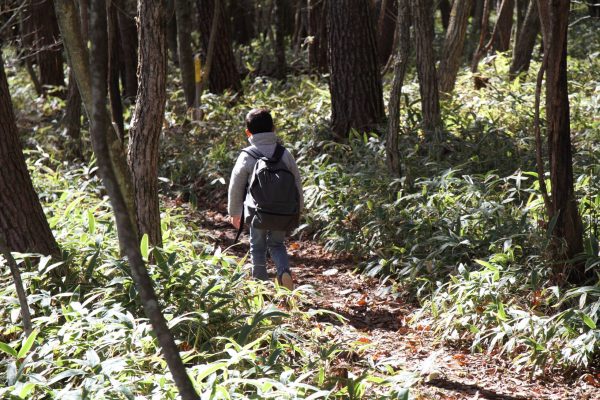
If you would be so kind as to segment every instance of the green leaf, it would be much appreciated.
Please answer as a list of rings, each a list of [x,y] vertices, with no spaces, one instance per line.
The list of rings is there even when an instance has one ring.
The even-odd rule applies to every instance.
[[[96,221],[92,211],[90,210],[87,211],[88,221],[88,230],[90,234],[94,234],[95,233]]]
[[[19,351],[17,357],[19,359],[24,358],[32,347],[39,332],[36,328],[29,336],[26,340],[22,347]]]
[[[14,357],[17,357],[17,351],[7,344],[2,342],[0,342],[0,351],[2,351]]]
[[[584,323],[590,328],[592,329],[596,329],[596,323],[586,314],[582,314],[582,318]]]
[[[140,248],[141,253],[143,258],[146,259],[148,258],[149,250],[149,239],[148,234],[144,234],[141,241]]]
[[[205,366],[200,371],[198,375],[194,376],[196,382],[199,382],[213,373],[221,369],[226,368],[227,364],[226,362],[218,362],[220,363],[209,364]]]

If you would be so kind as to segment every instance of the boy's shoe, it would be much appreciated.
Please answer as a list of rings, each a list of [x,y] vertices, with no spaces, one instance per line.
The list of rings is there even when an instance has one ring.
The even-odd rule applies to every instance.
[[[291,291],[294,289],[294,282],[292,277],[290,273],[289,272],[285,272],[280,276],[278,277],[278,281],[279,285],[284,287]]]

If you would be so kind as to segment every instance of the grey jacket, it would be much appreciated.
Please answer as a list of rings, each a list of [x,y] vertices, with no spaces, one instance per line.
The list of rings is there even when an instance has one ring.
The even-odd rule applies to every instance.
[[[230,216],[240,216],[245,205],[246,187],[249,183],[256,160],[251,156],[245,152],[241,152],[232,171],[229,185],[228,196],[228,212]],[[277,137],[274,132],[263,132],[258,134],[252,135],[249,139],[250,144],[257,148],[262,154],[269,157],[273,155],[277,142]],[[294,176],[299,195],[299,203],[300,211],[303,211],[303,195],[301,179],[297,165],[291,153],[286,149],[281,159]],[[249,215],[246,209],[245,215]]]

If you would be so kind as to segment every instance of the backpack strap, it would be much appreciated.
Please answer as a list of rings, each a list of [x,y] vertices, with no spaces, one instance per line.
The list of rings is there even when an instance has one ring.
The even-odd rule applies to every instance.
[[[285,147],[278,143],[277,143],[273,154],[271,158],[267,157],[263,154],[254,146],[249,146],[241,150],[248,154],[255,159],[259,159],[263,158],[271,162],[278,162],[283,155],[285,151]]]
[[[264,155],[254,146],[249,146],[241,150],[244,152],[248,154],[255,159],[259,159],[264,157]]]

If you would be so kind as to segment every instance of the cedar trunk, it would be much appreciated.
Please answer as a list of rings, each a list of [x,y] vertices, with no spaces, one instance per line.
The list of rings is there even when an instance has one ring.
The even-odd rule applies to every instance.
[[[551,185],[551,207],[548,211],[550,220],[557,219],[552,233],[555,240],[553,247],[553,256],[558,265],[564,267],[558,273],[574,283],[584,281],[585,273],[584,264],[569,265],[569,260],[583,251],[583,230],[574,192],[570,131],[570,117],[567,78],[567,39],[569,8],[571,2],[563,0],[538,0],[538,6],[542,23],[542,31],[547,55],[546,80],[546,113]]]
[[[443,93],[451,93],[454,87],[462,55],[467,27],[468,18],[471,11],[472,0],[454,0],[451,16],[443,47],[439,70],[440,90]]]
[[[452,5],[449,0],[439,0],[438,5],[440,11],[442,24],[445,30],[447,30],[450,22]]]
[[[414,28],[417,69],[421,99],[422,112],[423,116],[423,126],[428,142],[435,147],[441,143],[441,121],[438,86],[433,45],[434,32],[433,5],[431,0],[411,0],[411,10]]]
[[[107,1],[107,13],[108,23],[107,27],[108,37],[108,75],[107,79],[112,121],[120,140],[124,142],[125,132],[124,125],[123,106],[122,102],[119,78],[120,74],[120,52],[118,26],[118,19],[117,8],[114,1]]]
[[[539,13],[537,7],[537,0],[530,0],[530,1],[522,27],[516,41],[510,68],[509,73],[511,79],[513,79],[521,72],[528,71],[533,51],[540,27]]]
[[[36,56],[39,69],[39,75],[41,86],[64,86],[64,78],[62,51],[62,45],[60,45],[59,31],[55,14],[51,0],[31,0],[31,16],[35,29],[35,48],[39,51]]]
[[[232,18],[232,37],[235,42],[245,45],[249,44],[255,35],[255,28],[253,25],[253,20],[255,13],[255,3],[251,0],[233,0],[229,2],[229,11]]]
[[[230,36],[229,19],[226,10],[224,1],[212,0],[198,0],[199,23],[201,38],[201,43],[205,54],[208,54],[210,39],[211,28],[213,23],[217,25],[217,32],[218,36],[214,42],[214,51],[211,68],[208,75],[209,83],[209,90],[214,93],[222,93],[226,90],[231,90],[235,92],[240,92],[242,88],[241,85],[240,75],[238,71],[233,53]],[[215,6],[219,7],[217,21],[213,21],[214,10]]]
[[[354,128],[360,131],[374,129],[385,118],[382,91],[382,86],[377,59],[374,22],[371,16],[371,10],[367,0],[340,0],[327,2],[330,85],[332,113],[332,130],[336,139],[341,140],[347,138],[350,129]]]
[[[156,246],[162,246],[160,216],[158,192],[158,158],[159,142],[164,116],[166,97],[167,53],[166,34],[166,19],[164,1],[155,1],[146,0],[138,2],[139,39],[139,75],[140,79],[135,109],[133,114],[130,132],[130,142],[128,152],[128,160],[133,180],[139,235],[148,234],[150,243]]]
[[[400,115],[400,107],[401,91],[408,61],[410,46],[410,13],[409,0],[398,0],[396,29],[395,33],[396,39],[394,70],[394,75],[388,108],[389,114],[386,144],[386,160],[390,173],[396,176],[401,176],[401,160],[398,142]]]
[[[0,118],[1,122],[0,127],[0,230],[5,236],[8,248],[12,251],[41,253],[45,255],[60,256],[60,252],[46,219],[42,208],[28,172],[19,137],[12,106],[10,94],[4,69],[4,63],[0,52]]]
[[[279,79],[285,79],[286,73],[285,41],[286,29],[286,15],[285,0],[275,0],[275,44],[274,42],[276,59],[276,77]]]

